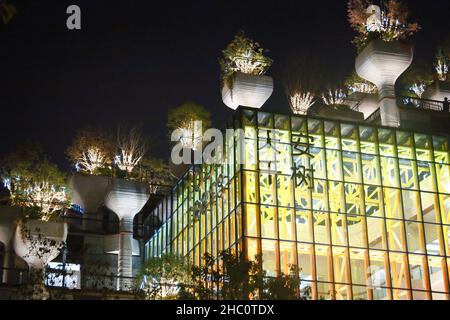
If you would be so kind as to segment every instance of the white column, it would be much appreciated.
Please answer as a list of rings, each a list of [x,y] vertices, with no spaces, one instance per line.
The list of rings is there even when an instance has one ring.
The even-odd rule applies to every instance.
[[[133,218],[125,217],[120,220],[119,254],[118,257],[118,279],[117,290],[129,290],[132,283],[131,279],[132,275],[132,251],[133,229]]]
[[[400,126],[400,112],[398,107],[396,98],[395,93],[395,85],[382,85],[379,91],[379,105],[380,109],[381,123],[383,126],[398,127]]]

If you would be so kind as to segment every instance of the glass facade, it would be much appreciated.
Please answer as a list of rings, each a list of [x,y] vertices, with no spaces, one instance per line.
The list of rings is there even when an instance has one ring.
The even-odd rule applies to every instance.
[[[155,256],[169,252],[183,256],[198,265],[204,252],[209,252],[214,256],[223,249],[232,248],[245,251],[251,260],[257,254],[262,254],[263,266],[269,277],[281,272],[288,273],[290,264],[298,265],[301,271],[302,288],[310,288],[313,299],[391,299],[398,300],[421,299],[449,299],[450,237],[450,190],[449,141],[447,137],[436,136],[396,129],[307,117],[273,114],[245,108],[235,112],[231,128],[237,129],[233,135],[227,135],[224,153],[228,164],[195,166],[175,186],[165,205],[157,207],[156,215],[164,217],[164,223],[146,245],[146,257]]]

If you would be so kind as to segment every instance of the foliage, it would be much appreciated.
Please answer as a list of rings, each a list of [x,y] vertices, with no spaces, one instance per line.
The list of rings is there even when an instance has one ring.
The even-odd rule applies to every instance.
[[[255,256],[254,260],[248,260],[244,252],[236,253],[230,250],[222,252],[216,261],[209,253],[204,254],[202,266],[192,266],[190,281],[188,285],[182,285],[178,295],[178,299],[194,299],[203,300],[220,299],[227,300],[272,299],[297,299],[301,298],[300,289],[300,278],[298,269],[295,265],[290,266],[290,275],[281,274],[274,278],[267,278],[262,268],[262,260],[260,255]]]
[[[367,45],[371,41],[375,39],[381,39],[388,42],[399,40],[404,40],[420,30],[420,26],[416,23],[408,23],[409,11],[406,4],[396,0],[384,0],[381,8],[375,5],[369,0],[349,0],[347,6],[348,20],[352,28],[358,33],[353,42],[357,46],[358,52],[362,51]]]
[[[329,106],[345,105],[344,104],[346,97],[347,99],[347,94],[345,93],[343,89],[339,88],[331,88],[333,89],[329,89],[323,93],[322,94],[322,99],[325,104]]]
[[[17,10],[15,6],[10,4],[5,0],[0,0],[0,16],[2,20],[3,24],[8,24],[13,18],[13,17],[17,15]]]
[[[446,81],[448,76],[450,61],[450,56],[449,51],[445,50],[444,48],[440,47],[437,52],[434,66],[438,77],[439,81]]]
[[[299,274],[299,268],[295,265],[290,265],[290,273],[287,275],[283,273],[276,277],[267,279],[265,283],[265,289],[263,295],[263,299],[276,300],[294,300],[300,298],[300,284],[301,282]]]
[[[219,257],[220,262],[216,261],[208,252],[204,254],[202,266],[192,266],[190,274],[191,274],[189,285],[182,288],[179,298],[205,300],[217,299],[234,300],[246,300],[257,295],[257,290],[263,287],[263,274],[261,270],[261,261],[260,257],[255,257],[255,261],[249,261],[243,252],[237,254],[229,250],[221,253]]]
[[[102,174],[106,169],[110,169],[115,149],[115,145],[111,133],[101,128],[93,128],[89,127],[78,131],[70,147],[65,151],[68,157],[77,170],[77,171],[86,172],[90,174]]]
[[[141,166],[143,169],[139,174],[139,180],[148,182],[150,193],[155,194],[162,187],[167,187],[172,186],[172,183],[175,182],[176,178],[170,171],[169,165],[160,159],[149,157],[144,157],[141,162]]]
[[[267,50],[260,47],[259,43],[256,42],[246,36],[242,30],[236,34],[234,38],[222,52],[223,56],[219,61],[222,72],[222,79],[223,83],[228,85],[231,87],[232,78],[236,72],[255,75],[261,75],[265,73],[272,64],[273,60],[266,56]]]
[[[167,127],[169,131],[169,135],[170,137],[175,130],[179,131],[180,142],[183,146],[183,147],[195,150],[201,147],[202,143],[202,133],[211,126],[211,113],[202,106],[192,102],[188,102],[170,110],[169,109],[168,116]]]
[[[142,298],[147,300],[162,299],[172,299],[176,298],[179,290],[178,285],[187,281],[188,269],[180,258],[172,255],[162,255],[164,256],[152,258],[145,262],[138,274],[136,278],[135,287]]]
[[[26,216],[32,218],[38,218],[44,221],[54,218],[57,212],[68,207],[70,203],[67,191],[67,178],[65,174],[59,170],[57,166],[49,162],[41,147],[37,145],[26,145],[19,148],[5,157],[1,162],[0,168],[2,180],[10,192],[10,198],[11,204],[28,208],[26,212]]]
[[[431,85],[434,81],[430,66],[425,63],[419,61],[414,63],[405,73],[400,76],[399,82],[400,90],[403,95],[411,95],[415,97],[421,98],[427,87]]]
[[[144,137],[141,129],[137,127],[133,127],[129,128],[125,127],[119,127],[117,131],[117,140],[118,154],[115,155],[114,162],[118,168],[128,174],[130,174],[133,170],[139,164],[146,153],[148,149],[148,144]]]
[[[345,86],[348,90],[348,94],[356,93],[356,92],[369,94],[373,94],[377,93],[378,90],[376,86],[372,83],[362,78],[354,71],[353,71],[350,76],[349,75],[345,81]]]

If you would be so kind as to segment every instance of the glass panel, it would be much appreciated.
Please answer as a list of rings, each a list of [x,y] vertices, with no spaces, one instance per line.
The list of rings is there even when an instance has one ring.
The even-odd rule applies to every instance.
[[[313,229],[312,214],[310,211],[306,211],[300,210],[302,211],[297,211],[296,222],[297,241],[308,242],[312,242],[313,240]]]
[[[261,209],[261,236],[265,238],[276,238],[276,209],[275,207],[271,207],[261,206],[260,211]]]
[[[280,241],[280,272],[284,273],[286,275],[290,274],[290,267],[297,264],[296,257],[296,247],[295,242],[290,242]]]
[[[366,274],[365,259],[365,254],[366,250],[362,250],[350,249],[350,260],[351,270],[352,284],[359,285],[366,285]]]
[[[290,240],[294,241],[295,239],[295,231],[294,214],[294,210],[292,209],[282,208],[278,208],[278,214],[279,224],[278,222],[279,230],[279,238],[283,240]]]
[[[262,246],[262,252],[263,268],[266,272],[267,277],[268,276],[272,276],[272,277],[277,275],[277,253],[278,251],[276,247],[277,247],[277,242],[272,240],[261,240]]]

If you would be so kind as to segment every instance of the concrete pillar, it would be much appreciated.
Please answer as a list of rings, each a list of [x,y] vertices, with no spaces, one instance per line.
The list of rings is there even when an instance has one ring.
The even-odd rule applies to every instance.
[[[131,282],[132,272],[132,252],[133,230],[133,218],[125,217],[120,220],[120,232],[119,243],[118,266],[118,275],[122,277],[130,277],[130,279],[124,278],[119,278],[117,285],[118,285],[117,290],[123,290],[131,287],[132,281]]]
[[[382,40],[373,40],[367,46],[357,57],[355,63],[356,70],[359,76],[373,83],[377,86],[379,93],[379,102],[381,121],[383,126],[400,127],[400,113],[397,104],[395,92],[395,84],[399,76],[409,67],[412,62],[413,56],[413,51],[412,46],[395,41],[391,42],[386,42]]]
[[[133,217],[140,212],[148,200],[149,196],[148,186],[143,183],[133,181],[129,181],[121,179],[111,179],[107,195],[105,199],[105,205],[119,217],[120,223],[119,254],[118,252],[118,290],[130,290],[131,280],[125,277],[132,277],[132,252],[133,230]]]

